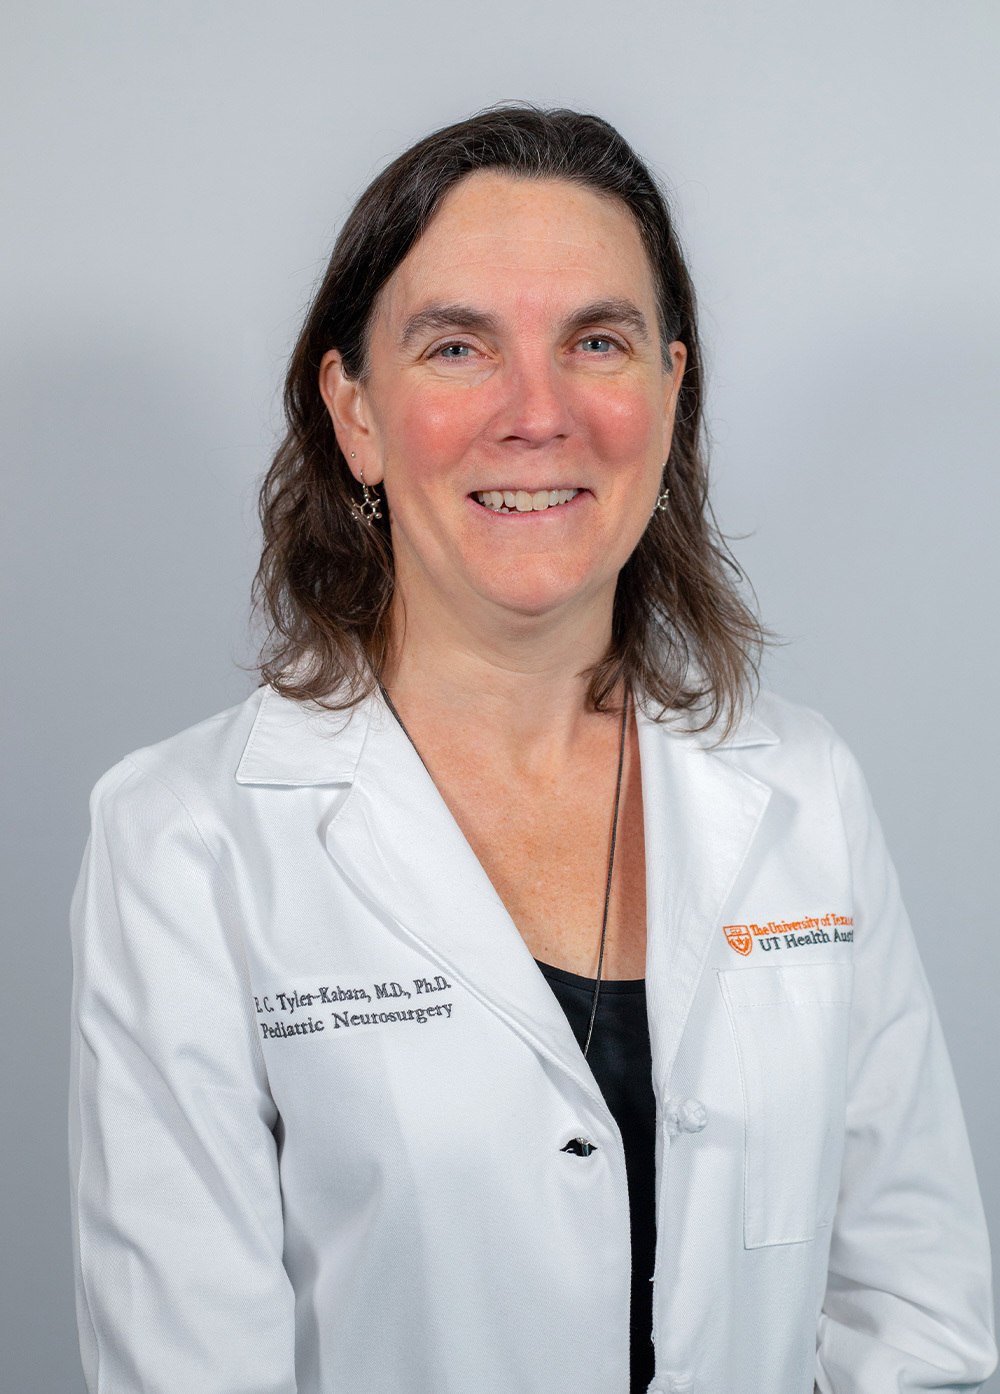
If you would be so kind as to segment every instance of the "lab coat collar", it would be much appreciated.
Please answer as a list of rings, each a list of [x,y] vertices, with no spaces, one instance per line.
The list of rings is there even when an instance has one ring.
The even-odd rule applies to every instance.
[[[241,784],[321,785],[350,784],[348,795],[337,802],[323,831],[329,855],[373,914],[432,959],[452,983],[467,989],[582,1088],[604,1116],[606,1103],[560,1006],[497,894],[408,739],[379,697],[369,698],[349,716],[307,710],[272,693],[265,694],[236,776]],[[779,737],[752,715],[721,745],[714,734],[665,725],[640,712],[638,717],[647,860],[647,990],[655,1085],[663,1098],[686,1019],[719,919],[770,799],[767,787],[720,755],[736,747],[776,743]]]
[[[367,728],[368,714],[365,703],[342,713],[285,698],[268,685],[262,689],[260,704],[235,775],[237,783],[248,785],[306,786],[351,783]]]
[[[324,708],[287,699],[268,686],[263,688],[259,708],[235,775],[237,783],[248,785],[302,786],[352,783],[372,715],[385,709],[380,699],[374,697],[345,712],[333,712]],[[691,729],[695,719],[683,717],[663,723],[645,720],[694,748],[722,751],[758,745],[776,744],[780,739],[750,708],[729,736],[720,740],[718,725],[699,732]]]

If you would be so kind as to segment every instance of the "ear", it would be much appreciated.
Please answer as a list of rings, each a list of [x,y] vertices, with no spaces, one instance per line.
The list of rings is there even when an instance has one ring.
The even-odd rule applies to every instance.
[[[383,474],[371,421],[371,416],[362,385],[358,380],[347,377],[339,350],[329,350],[322,358],[319,371],[319,388],[334,427],[338,442],[353,475],[360,481],[363,470],[365,482],[372,485],[380,484]]]
[[[677,403],[687,359],[687,348],[681,341],[674,341],[668,346],[672,367],[670,371],[664,373],[664,413],[663,460],[668,459],[673,433]]]

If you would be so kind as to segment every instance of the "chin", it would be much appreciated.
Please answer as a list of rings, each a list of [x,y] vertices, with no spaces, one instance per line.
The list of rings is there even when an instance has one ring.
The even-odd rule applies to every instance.
[[[594,596],[601,587],[596,577],[589,575],[553,575],[551,571],[532,574],[533,568],[524,565],[511,569],[506,575],[498,576],[496,572],[478,578],[477,590],[483,598],[515,614],[527,617],[539,617],[556,611],[579,600]]]

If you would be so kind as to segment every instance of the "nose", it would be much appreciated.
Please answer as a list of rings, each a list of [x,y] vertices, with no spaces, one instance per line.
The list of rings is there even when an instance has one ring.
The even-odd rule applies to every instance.
[[[555,365],[547,354],[541,352],[522,355],[509,366],[508,391],[499,423],[501,439],[504,443],[521,443],[528,448],[538,448],[567,438],[573,430],[573,421],[567,397],[567,391]]]

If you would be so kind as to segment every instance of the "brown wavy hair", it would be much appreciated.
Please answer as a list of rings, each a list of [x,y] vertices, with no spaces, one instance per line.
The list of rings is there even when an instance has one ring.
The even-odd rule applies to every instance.
[[[283,391],[287,431],[263,483],[258,501],[264,547],[254,586],[255,609],[266,617],[268,630],[259,665],[263,679],[286,696],[342,710],[369,696],[384,673],[391,650],[390,613],[395,571],[388,511],[369,528],[357,518],[358,487],[343,457],[319,389],[319,365],[327,350],[338,349],[349,378],[365,379],[367,339],[379,293],[426,228],[447,192],[477,170],[497,170],[518,178],[565,179],[620,201],[637,224],[653,272],[666,368],[670,341],[682,340],[688,351],[664,482],[670,489],[668,510],[656,512],[618,576],[609,651],[589,672],[589,702],[603,711],[626,682],[649,710],[694,712],[698,730],[721,720],[729,731],[754,683],[765,632],[737,589],[741,576],[710,511],[702,416],[703,372],[693,287],[678,242],[666,196],[643,161],[613,127],[595,115],[519,104],[492,108],[425,137],[394,160],[364,191],[344,224],[292,355]]]

